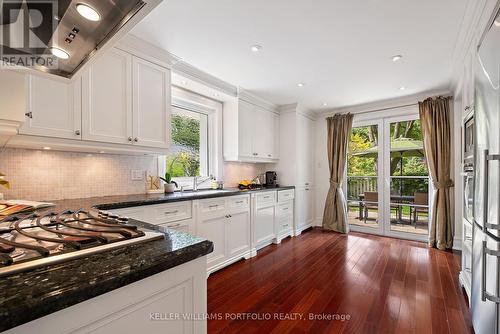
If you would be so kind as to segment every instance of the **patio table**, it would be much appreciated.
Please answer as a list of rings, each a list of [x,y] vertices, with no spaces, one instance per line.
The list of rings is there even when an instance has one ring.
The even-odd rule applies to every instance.
[[[403,195],[391,194],[391,203],[398,204],[410,204],[414,202],[415,198],[414,196],[410,195]],[[358,218],[359,220],[363,220],[363,210],[364,194],[360,194],[358,195],[359,203],[359,213]],[[402,219],[402,210],[398,210],[398,217],[401,222]]]

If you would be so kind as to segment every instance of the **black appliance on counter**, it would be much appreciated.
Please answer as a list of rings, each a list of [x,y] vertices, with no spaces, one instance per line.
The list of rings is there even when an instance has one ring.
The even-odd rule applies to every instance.
[[[274,171],[267,171],[265,174],[265,186],[268,187],[276,187],[278,186],[277,177],[277,173]]]

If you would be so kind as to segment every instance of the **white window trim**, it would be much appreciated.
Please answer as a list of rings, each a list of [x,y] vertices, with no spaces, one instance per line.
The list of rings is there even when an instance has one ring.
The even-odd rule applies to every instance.
[[[223,180],[223,164],[222,141],[222,110],[223,106],[221,102],[213,100],[189,91],[175,87],[172,87],[172,106],[208,115],[208,152],[200,152],[200,155],[204,154],[208,154],[208,175],[212,175],[218,180]],[[166,171],[166,156],[162,155],[158,157],[158,169],[159,175],[164,175]],[[187,189],[192,188],[193,177],[181,177],[174,180],[179,182]],[[199,188],[209,188],[210,184],[208,182],[199,186]]]

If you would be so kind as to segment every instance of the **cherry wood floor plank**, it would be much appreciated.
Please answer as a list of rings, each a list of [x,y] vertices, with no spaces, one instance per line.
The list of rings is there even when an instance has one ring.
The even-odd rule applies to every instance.
[[[358,233],[344,235],[312,229],[298,237],[284,240],[281,245],[272,245],[259,251],[255,258],[236,263],[211,275],[208,280],[208,314],[220,313],[228,318],[208,321],[208,333],[418,333],[472,333],[470,314],[464,293],[458,281],[460,266],[460,254],[427,248],[426,244]],[[259,321],[233,317],[246,313],[260,317]],[[328,316],[346,316],[350,318],[344,321],[327,319]]]

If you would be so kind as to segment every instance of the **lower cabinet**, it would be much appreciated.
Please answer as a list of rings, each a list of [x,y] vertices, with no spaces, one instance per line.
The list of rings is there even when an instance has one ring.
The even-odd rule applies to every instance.
[[[295,212],[296,216],[295,223],[295,235],[301,235],[302,231],[309,228],[313,226],[314,222],[314,189],[309,186],[304,186],[306,187],[297,188],[296,191]]]
[[[194,201],[197,214],[195,233],[194,234],[212,241],[214,245],[214,251],[207,256],[207,270],[209,274],[243,258],[249,258],[251,255],[251,228],[249,195],[243,195],[241,196],[233,196],[220,199],[211,199]]]
[[[253,211],[253,215],[252,219],[253,223],[253,247],[257,250],[271,244],[276,238],[276,229],[275,225],[276,217],[277,191],[269,191],[260,193],[252,194]]]
[[[106,293],[9,330],[3,333],[18,334],[89,333],[97,333],[101,334],[114,333],[207,333],[207,321],[201,318],[207,311],[206,256],[194,260]],[[201,319],[192,319],[193,315]]]

